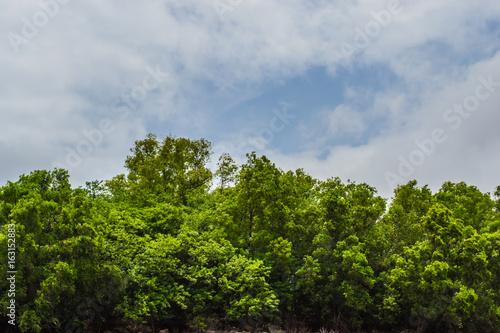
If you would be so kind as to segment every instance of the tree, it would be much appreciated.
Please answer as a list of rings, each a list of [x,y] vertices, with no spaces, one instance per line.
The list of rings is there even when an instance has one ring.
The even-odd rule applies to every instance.
[[[476,186],[469,186],[464,182],[457,183],[445,182],[439,191],[435,195],[436,201],[442,203],[452,211],[454,217],[459,218],[467,225],[472,226],[475,230],[480,231],[488,227],[488,226],[494,219],[494,215],[493,208],[495,207],[495,203],[491,198],[489,193],[482,193]]]
[[[1,213],[0,228],[3,234],[9,226],[15,226],[16,252],[15,262],[16,276],[16,298],[18,314],[17,323],[22,332],[39,332],[43,330],[54,330],[61,331],[74,326],[87,326],[105,319],[107,311],[103,311],[105,307],[112,308],[116,294],[111,294],[106,305],[101,307],[99,291],[119,281],[119,271],[116,266],[112,265],[104,254],[104,245],[103,240],[94,228],[92,216],[93,202],[82,189],[71,190],[67,171],[57,169],[53,171],[35,171],[27,175],[22,175],[17,183],[10,182],[0,190]],[[7,271],[6,262],[2,261],[0,289],[5,291],[7,281],[5,275]],[[6,237],[0,237],[1,255],[6,258],[7,241]],[[1,293],[0,303],[4,312],[9,301],[6,293]],[[86,316],[82,310],[87,310],[91,301],[92,316]],[[93,308],[101,308],[96,313]]]
[[[212,172],[206,167],[212,152],[212,144],[205,139],[193,140],[185,138],[176,138],[168,135],[162,142],[158,141],[156,135],[148,134],[146,138],[135,142],[135,147],[131,149],[132,155],[127,156],[125,167],[129,170],[128,177],[118,176],[106,184],[113,194],[117,194],[130,191],[131,200],[136,203],[140,202],[143,205],[151,205],[158,201],[167,200],[176,202],[186,206],[190,200],[208,191],[212,177]]]
[[[480,234],[469,225],[467,226],[459,219],[455,218],[453,212],[442,204],[437,204],[432,206],[422,220],[425,232],[425,240],[410,247],[405,247],[403,253],[394,256],[395,266],[390,270],[387,303],[396,300],[399,306],[394,306],[393,310],[403,316],[420,329],[431,328],[439,331],[462,328],[467,332],[475,332],[474,326],[485,317],[494,322],[498,322],[498,316],[492,315],[492,309],[496,309],[491,296],[491,273],[488,262],[492,259],[496,260],[497,255],[491,251],[491,244],[487,237]],[[487,304],[486,312],[477,312],[476,307]],[[483,331],[487,331],[484,326]]]
[[[228,185],[234,181],[235,177],[235,173],[237,172],[238,168],[234,161],[228,153],[223,153],[219,158],[218,167],[216,172],[216,176],[218,176],[220,180],[220,188],[223,189]]]
[[[398,186],[394,191],[394,197],[388,211],[384,216],[381,226],[381,231],[384,239],[388,239],[388,252],[384,254],[388,257],[392,254],[401,252],[404,246],[410,246],[423,239],[424,230],[420,220],[427,214],[434,201],[432,193],[427,186],[418,189],[416,180],[412,180],[405,185]]]
[[[17,324],[21,332],[104,331],[106,322],[121,321],[150,324],[154,331],[169,326],[186,326],[199,331],[218,326],[250,325],[261,330],[266,323],[279,323],[291,330],[301,323],[316,331],[323,327],[339,331],[403,330],[475,333],[495,333],[500,327],[500,187],[491,195],[467,184],[446,182],[437,193],[432,193],[428,186],[418,187],[415,179],[397,188],[387,210],[386,203],[371,185],[331,178],[321,182],[301,170],[283,171],[265,156],[248,153],[246,162],[239,168],[227,153],[220,157],[216,174],[220,180],[220,187],[210,192],[212,173],[207,169],[212,144],[203,139],[193,140],[169,136],[162,140],[150,133],[144,140],[138,140],[126,160],[127,173],[109,180],[87,182],[85,188],[72,189],[66,170],[38,170],[0,187],[0,256],[13,260],[8,246],[15,237],[15,251]],[[0,262],[0,291],[11,288],[6,276],[8,260]],[[5,316],[10,296],[2,291],[0,298],[1,313]],[[1,321],[0,330],[9,328]]]

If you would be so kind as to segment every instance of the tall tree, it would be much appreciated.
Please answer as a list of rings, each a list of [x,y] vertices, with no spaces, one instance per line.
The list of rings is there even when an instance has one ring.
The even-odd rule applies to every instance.
[[[195,140],[184,138],[176,138],[172,136],[168,136],[160,142],[154,134],[148,134],[146,138],[135,142],[135,147],[131,149],[132,155],[127,156],[125,166],[129,171],[126,179],[122,176],[117,176],[107,184],[110,190],[116,194],[123,193],[122,189],[130,191],[134,202],[141,202],[146,205],[163,200],[176,201],[183,205],[188,205],[189,200],[208,191],[212,178],[212,172],[206,167],[212,152],[212,144],[205,139]]]
[[[236,172],[237,172],[238,168],[231,156],[226,152],[219,157],[219,161],[217,165],[218,167],[216,172],[216,176],[218,176],[220,180],[220,188],[223,189],[228,185],[234,181]]]

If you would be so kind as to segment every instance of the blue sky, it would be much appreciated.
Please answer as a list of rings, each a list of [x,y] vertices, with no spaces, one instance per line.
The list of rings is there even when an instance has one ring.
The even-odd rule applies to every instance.
[[[350,1],[248,0],[232,1],[158,0],[141,3],[129,0],[104,2],[93,0],[84,2],[53,0],[30,2],[6,0],[0,4],[0,148],[0,184],[33,170],[67,166],[76,187],[94,179],[107,179],[124,172],[123,163],[134,141],[144,138],[147,133],[209,139],[214,145],[213,168],[220,154],[228,152],[241,164],[250,150],[264,154],[284,170],[303,168],[315,178],[339,177],[374,185],[385,198],[390,196],[396,184],[415,179],[437,190],[444,181],[465,181],[485,191],[493,191],[500,182],[500,131],[500,3],[495,1],[366,0]]]

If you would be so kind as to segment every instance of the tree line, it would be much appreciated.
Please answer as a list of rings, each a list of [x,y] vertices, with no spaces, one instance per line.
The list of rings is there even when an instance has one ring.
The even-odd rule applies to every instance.
[[[34,171],[0,188],[0,302],[3,319],[0,329],[14,329],[9,322],[8,238],[15,225],[16,304],[15,327],[22,332],[78,332],[98,330],[110,322],[148,323],[154,330],[170,325],[179,325],[197,331],[233,325],[261,328],[270,323],[284,327],[301,326],[315,330],[324,327],[342,332],[379,329],[405,328],[423,332],[499,332],[500,325],[500,185],[492,195],[464,183],[445,182],[436,193],[414,181],[397,187],[389,204],[370,185],[332,178],[322,181],[313,178],[302,169],[284,172],[266,157],[250,153],[244,165],[237,165],[227,153],[220,156],[217,170],[213,174],[207,166],[212,154],[212,144],[204,139],[194,140],[169,136],[162,140],[151,134],[136,142],[124,164],[128,172],[106,181],[90,181],[85,187],[71,188],[68,171],[61,169]]]

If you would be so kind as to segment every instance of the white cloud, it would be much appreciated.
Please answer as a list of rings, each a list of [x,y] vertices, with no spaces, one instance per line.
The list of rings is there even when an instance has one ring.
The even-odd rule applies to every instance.
[[[343,135],[354,135],[363,133],[366,129],[365,118],[363,114],[347,105],[342,104],[338,106],[332,111],[328,113],[326,117],[328,122],[328,127],[329,135],[333,137],[339,137]]]
[[[432,138],[432,133],[437,127],[442,130],[447,139],[442,143],[434,142],[435,150],[428,155],[423,154],[423,164],[414,167],[414,171],[401,178],[406,182],[413,178],[424,184],[430,184],[435,191],[445,180],[465,181],[478,186],[484,191],[493,191],[496,186],[500,184],[500,176],[498,172],[500,161],[498,153],[500,146],[498,127],[500,123],[500,114],[497,109],[500,104],[500,51],[492,58],[471,66],[468,70],[465,80],[435,91],[431,100],[424,102],[408,119],[423,117],[416,126],[402,127],[373,139],[365,145],[357,147],[349,147],[341,146],[333,148],[326,159],[319,159],[312,151],[289,155],[277,153],[270,155],[281,166],[286,169],[303,167],[316,177],[323,179],[334,176],[338,176],[345,180],[349,179],[367,183],[377,188],[383,196],[390,197],[394,188],[387,181],[384,173],[389,172],[399,176],[398,169],[401,165],[400,156],[408,161],[413,152],[423,150],[414,141],[424,142]],[[447,109],[463,102],[470,96],[474,96],[476,87],[480,84],[479,77],[488,79],[489,74],[498,85],[488,99],[480,102],[478,109],[470,114],[469,118],[464,118],[457,129],[452,128],[453,123],[443,120],[443,115]],[[398,94],[392,101],[385,96],[381,97],[389,104],[398,104],[402,97]],[[482,93],[487,93],[483,88]]]

